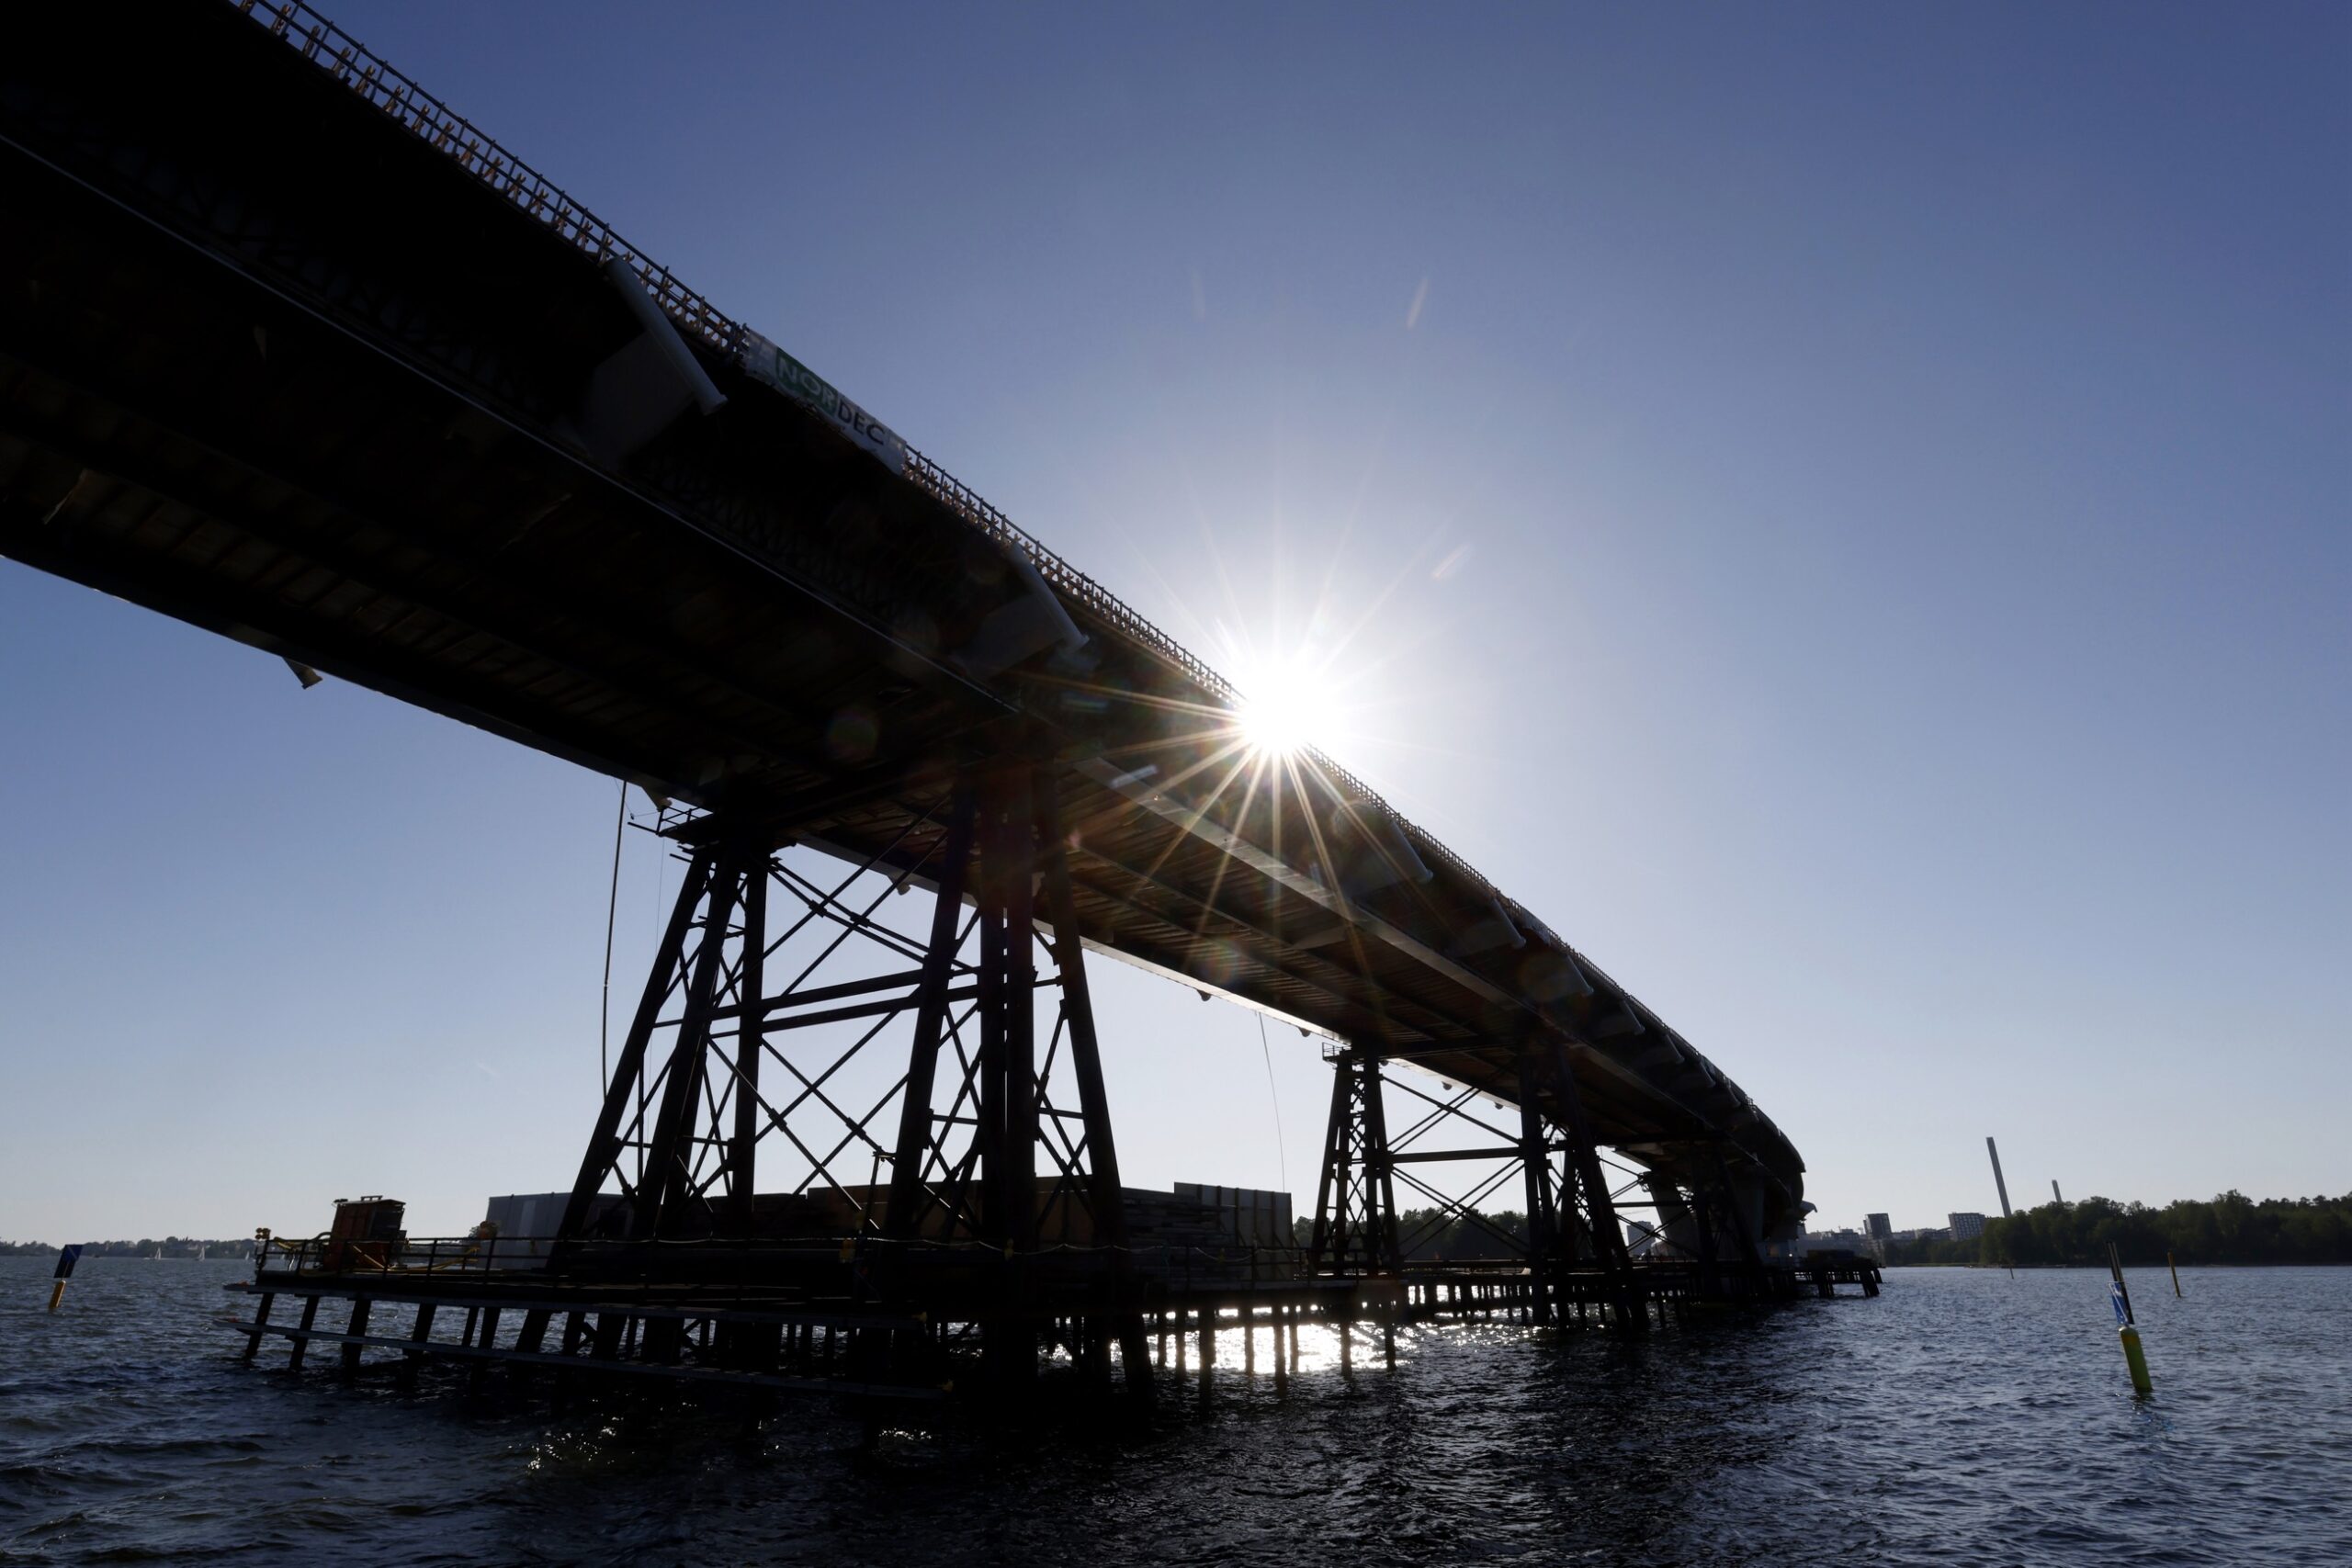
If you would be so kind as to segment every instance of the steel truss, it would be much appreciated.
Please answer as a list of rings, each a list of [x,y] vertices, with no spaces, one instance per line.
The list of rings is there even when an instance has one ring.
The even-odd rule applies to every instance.
[[[1401,1270],[1403,1253],[1394,1194],[1394,1169],[1386,1133],[1379,1057],[1371,1052],[1352,1048],[1338,1056],[1308,1262],[1309,1273],[1393,1275]]]
[[[1437,1228],[1459,1220],[1483,1230],[1521,1258],[1530,1271],[1532,1316],[1539,1323],[1553,1322],[1571,1273],[1597,1280],[1614,1322],[1636,1330],[1646,1322],[1643,1291],[1577,1088],[1564,1045],[1535,1045],[1521,1053],[1518,1127],[1501,1125],[1470,1108],[1481,1091],[1466,1087],[1440,1099],[1404,1077],[1388,1076],[1376,1051],[1349,1046],[1334,1055],[1335,1079],[1308,1262],[1311,1274],[1393,1275],[1403,1272],[1407,1257]],[[1490,1168],[1456,1197],[1416,1175],[1414,1165],[1442,1161],[1486,1162]],[[1487,1217],[1480,1205],[1507,1191],[1514,1174],[1521,1179],[1527,1223],[1525,1235],[1514,1235]],[[1431,1216],[1410,1235],[1400,1234],[1395,1188],[1400,1182],[1431,1206]],[[1419,1141],[1440,1127],[1474,1130],[1496,1140],[1491,1146],[1422,1148]],[[1392,1089],[1419,1103],[1419,1117],[1391,1140],[1384,1092]]]
[[[1090,1370],[1107,1377],[1111,1338],[1120,1339],[1129,1387],[1146,1391],[1150,1377],[1131,1279],[1117,1163],[1055,786],[1047,771],[1009,770],[964,780],[882,849],[836,879],[819,880],[777,851],[778,829],[708,817],[692,822],[686,870],[565,1210],[558,1260],[591,1258],[593,1242],[739,1244],[776,1249],[795,1240],[838,1242],[857,1300],[921,1293],[910,1270],[924,1260],[953,1259],[963,1320],[978,1324],[990,1380],[1018,1382],[1035,1373],[1039,1324],[1084,1314]],[[900,931],[883,912],[896,895],[930,889],[927,932]],[[1057,997],[1048,1025],[1039,1028],[1038,998]],[[1036,1265],[1053,1252],[1050,1280]]]

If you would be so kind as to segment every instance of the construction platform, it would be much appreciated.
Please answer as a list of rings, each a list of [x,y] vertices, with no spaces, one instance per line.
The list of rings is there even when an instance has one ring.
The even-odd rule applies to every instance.
[[[1213,1371],[1238,1335],[1240,1371],[1257,1373],[1261,1341],[1278,1393],[1301,1368],[1301,1329],[1323,1330],[1343,1368],[1362,1353],[1393,1362],[1398,1325],[1452,1319],[1621,1329],[1618,1273],[1598,1267],[1538,1272],[1522,1264],[1480,1263],[1409,1267],[1396,1275],[1311,1275],[1303,1248],[1061,1248],[1024,1258],[991,1247],[913,1245],[853,1236],[833,1247],[712,1242],[662,1246],[472,1236],[407,1243],[394,1258],[371,1257],[329,1238],[266,1245],[254,1279],[228,1288],[252,1302],[251,1315],[222,1314],[220,1325],[243,1336],[249,1362],[267,1341],[288,1344],[287,1370],[300,1371],[312,1344],[334,1348],[341,1374],[387,1371],[409,1386],[427,1360],[465,1365],[469,1390],[542,1391],[560,1401],[588,1386],[652,1380],[764,1395],[793,1393],[912,1404],[1019,1392],[1047,1377],[1147,1393],[1165,1370]],[[1826,1254],[1754,1270],[1655,1260],[1636,1266],[1644,1322],[1665,1323],[1694,1307],[1834,1296],[1841,1284],[1877,1295],[1880,1269],[1870,1258]]]

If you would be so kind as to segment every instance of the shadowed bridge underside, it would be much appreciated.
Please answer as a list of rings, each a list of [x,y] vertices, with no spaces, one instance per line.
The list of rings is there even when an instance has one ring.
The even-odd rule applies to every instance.
[[[1334,1249],[1316,1267],[1394,1267],[1346,1226],[1350,1170],[1394,1171],[1377,1130],[1366,1144],[1363,1083],[1405,1065],[1525,1114],[1511,1139],[1584,1218],[1553,1226],[1582,1263],[1628,1268],[1600,1147],[1638,1167],[1662,1247],[1727,1262],[1796,1229],[1804,1168],[1792,1144],[1724,1073],[1543,922],[1325,757],[1256,757],[1238,736],[1234,693],[1204,666],[759,335],[727,319],[523,163],[300,6],[195,4],[141,11],[133,28],[97,8],[46,7],[17,18],[0,70],[0,553],[691,803],[668,827],[697,879],[659,964],[666,995],[691,997],[702,936],[745,944],[744,897],[792,845],[1049,942],[1066,976],[1087,948],[1154,968],[1329,1036],[1341,1070],[1325,1177]],[[740,1083],[741,1044],[716,1044],[707,1018],[672,1044],[673,1061],[721,1060],[709,1083]],[[978,939],[953,921],[904,965],[939,981]],[[672,1182],[642,1222],[735,1191],[735,1178],[703,1194]],[[990,852],[1035,888],[982,896]],[[1001,1182],[996,1232],[1023,1207]],[[1000,941],[999,978],[1029,993]],[[709,984],[742,990],[741,956]],[[986,821],[1021,843],[988,849]],[[1562,1204],[1529,1187],[1531,1215]]]

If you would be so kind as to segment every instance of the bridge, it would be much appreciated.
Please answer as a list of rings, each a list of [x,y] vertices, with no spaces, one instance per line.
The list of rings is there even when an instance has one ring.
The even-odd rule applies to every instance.
[[[521,1286],[469,1269],[466,1351],[765,1375],[820,1323],[855,1343],[858,1386],[912,1385],[922,1356],[977,1356],[990,1380],[1027,1380],[1043,1345],[1148,1384],[1149,1326],[1476,1305],[1639,1326],[1658,1301],[1792,1293],[1804,1166],[1792,1143],[1727,1075],[1591,959],[1328,756],[1252,746],[1231,685],[774,342],[729,317],[533,167],[302,4],[220,2],[141,9],[133,28],[97,7],[39,6],[15,19],[0,100],[0,554],[642,786],[687,871],[548,1255]],[[1312,1238],[1289,1258],[1230,1255],[1205,1283],[1134,1235],[1085,972],[1090,953],[1139,964],[1321,1037],[1335,1081]],[[1509,1269],[1416,1279],[1396,1191],[1464,1212],[1418,1174],[1431,1159],[1488,1162],[1472,1198],[1499,1194],[1528,1215]],[[354,1300],[345,1351],[367,1348],[367,1301],[418,1299],[422,1346],[448,1269],[349,1289],[354,1270],[394,1271],[383,1247],[348,1247],[263,1269],[255,1345],[277,1293],[305,1299],[297,1359],[322,1293]],[[478,1322],[493,1283],[514,1299],[507,1340]]]

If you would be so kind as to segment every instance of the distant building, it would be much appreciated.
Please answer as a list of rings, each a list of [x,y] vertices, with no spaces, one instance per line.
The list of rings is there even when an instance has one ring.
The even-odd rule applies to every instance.
[[[1866,1214],[1865,1232],[1871,1240],[1881,1242],[1891,1239],[1893,1234],[1889,1215],[1885,1213]]]
[[[1987,1217],[1980,1213],[1949,1213],[1948,1217],[1951,1237],[1957,1242],[1981,1238],[1984,1231]]]

